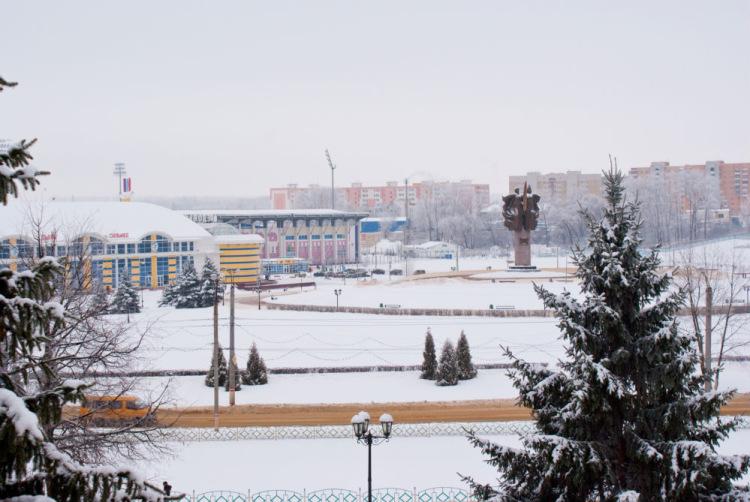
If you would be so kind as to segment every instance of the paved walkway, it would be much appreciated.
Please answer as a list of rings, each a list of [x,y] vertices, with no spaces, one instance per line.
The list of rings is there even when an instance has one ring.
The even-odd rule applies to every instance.
[[[398,423],[461,422],[483,422],[527,420],[531,418],[530,410],[516,406],[514,399],[438,402],[392,403],[362,403],[307,405],[239,405],[232,408],[220,407],[220,426],[226,427],[269,426],[286,426],[303,425],[308,426],[349,424],[352,415],[360,410],[366,410],[375,419],[385,412],[390,413]],[[195,407],[197,408],[161,409],[158,415],[160,423],[177,427],[213,427],[213,411],[211,407]],[[723,415],[739,415],[750,416],[750,393],[737,395],[722,411]]]

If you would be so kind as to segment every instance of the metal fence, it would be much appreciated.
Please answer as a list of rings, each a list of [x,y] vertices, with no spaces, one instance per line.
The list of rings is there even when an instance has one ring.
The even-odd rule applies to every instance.
[[[181,498],[178,502],[367,502],[367,494],[360,489],[356,491],[336,488],[328,488],[313,491],[267,490],[254,492],[249,490],[245,493],[233,491],[215,491],[187,494]],[[381,488],[373,490],[372,502],[475,502],[474,498],[466,489],[451,487],[435,487],[421,490],[397,488]]]
[[[301,426],[221,428],[217,431],[211,428],[177,428],[164,430],[167,440],[184,442],[201,441],[264,440],[293,439],[322,439],[351,438],[353,434],[351,425],[332,425],[328,426]],[[439,423],[393,424],[393,437],[464,436],[470,429],[481,435],[499,435],[529,433],[534,431],[533,421],[510,421],[506,422]],[[287,502],[285,501],[270,501],[274,502]]]

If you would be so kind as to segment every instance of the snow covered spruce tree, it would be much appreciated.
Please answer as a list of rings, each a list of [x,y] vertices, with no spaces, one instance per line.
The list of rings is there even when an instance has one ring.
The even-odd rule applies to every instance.
[[[245,371],[242,376],[243,382],[248,385],[262,385],[267,384],[268,380],[267,373],[267,369],[264,360],[260,356],[256,344],[253,342],[249,355]]]
[[[140,302],[138,294],[132,284],[129,274],[126,274],[121,280],[113,296],[110,308],[110,313],[140,313]]]
[[[218,360],[219,373],[218,386],[226,386],[228,375],[228,369],[227,362],[222,349],[221,345],[218,346]],[[214,387],[214,374],[213,351],[213,344],[212,346],[210,367],[205,378],[205,385],[209,387]]]
[[[179,308],[196,308],[201,307],[201,283],[192,264],[184,264],[182,271],[177,277],[174,283],[164,290],[160,305],[170,305]]]
[[[455,351],[452,343],[448,339],[443,346],[439,363],[436,375],[436,385],[441,386],[452,386],[458,384],[458,368]]]
[[[159,306],[170,306],[174,304],[177,294],[177,283],[178,279],[175,280],[167,284],[163,289],[162,293],[162,297],[159,301]]]
[[[436,379],[437,371],[438,366],[434,341],[430,329],[428,328],[425,338],[425,342],[423,354],[423,360],[420,377],[421,379],[434,380]]]
[[[59,450],[45,433],[46,428],[61,421],[62,409],[65,404],[81,400],[86,387],[82,382],[60,378],[50,366],[44,356],[48,340],[46,334],[49,328],[65,322],[65,310],[59,303],[47,299],[53,297],[62,267],[52,258],[42,258],[28,270],[18,273],[6,268],[0,271],[0,499],[45,501],[54,500],[120,500],[139,497],[155,501],[159,495],[142,484],[130,471],[80,464]],[[9,196],[17,196],[17,181],[25,188],[34,188],[38,183],[36,176],[42,173],[28,166],[31,156],[28,148],[35,142],[16,142],[0,141],[0,202],[6,206]],[[39,393],[33,383],[40,375],[60,383]],[[0,91],[15,84],[0,78]]]
[[[557,314],[567,356],[556,369],[541,368],[514,358],[509,374],[520,393],[520,403],[532,409],[538,431],[522,437],[523,449],[503,447],[470,435],[470,440],[489,457],[487,461],[502,473],[497,487],[472,483],[478,496],[496,496],[502,500],[611,500],[626,501],[681,500],[735,500],[749,493],[732,485],[748,470],[749,457],[717,455],[716,446],[738,425],[735,419],[719,419],[719,409],[733,393],[703,391],[704,378],[697,369],[698,358],[693,337],[678,331],[675,317],[683,302],[683,292],[672,287],[672,278],[657,271],[660,261],[655,249],[644,254],[641,249],[639,205],[624,200],[623,176],[615,167],[605,174],[606,206],[600,219],[583,212],[589,233],[587,247],[573,251],[582,293],[580,301],[568,292],[556,295],[536,285],[535,290],[546,306]]]
[[[208,307],[213,305],[215,297],[221,297],[224,293],[224,286],[221,280],[215,281],[210,278],[215,273],[217,277],[221,277],[211,259],[207,259],[204,263],[200,277],[200,281],[199,302],[201,307]]]
[[[475,378],[477,375],[477,371],[473,364],[468,341],[465,334],[462,330],[459,339],[457,343],[456,352],[458,375],[459,380],[469,380]]]

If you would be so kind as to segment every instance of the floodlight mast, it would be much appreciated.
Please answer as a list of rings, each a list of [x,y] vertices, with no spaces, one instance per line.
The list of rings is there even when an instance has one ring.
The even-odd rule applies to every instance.
[[[334,177],[334,172],[336,168],[335,164],[333,164],[329,151],[325,148],[325,153],[328,164],[331,170],[331,210],[335,209],[335,198]]]
[[[114,164],[114,169],[113,174],[118,176],[118,200],[122,199],[122,178],[126,173],[125,164],[120,162]]]

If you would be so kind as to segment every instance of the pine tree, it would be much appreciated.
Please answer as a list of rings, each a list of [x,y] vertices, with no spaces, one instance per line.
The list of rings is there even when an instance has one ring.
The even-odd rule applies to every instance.
[[[179,309],[184,308],[197,308],[202,306],[200,295],[201,283],[192,264],[188,263],[183,266],[182,271],[166,295],[162,297],[162,302],[169,302],[168,304],[173,306]]]
[[[452,386],[458,384],[458,369],[455,350],[452,343],[447,339],[442,349],[442,350],[436,377],[436,385],[441,386]]]
[[[224,293],[224,284],[219,280],[215,281],[212,279],[212,275],[220,276],[214,264],[210,259],[206,259],[203,266],[200,277],[200,284],[199,301],[201,307],[208,307],[213,305],[216,297],[221,297]]]
[[[55,259],[47,257],[41,259],[25,272],[17,273],[7,268],[0,270],[0,500],[112,500],[117,492],[119,499],[140,497],[147,500],[155,500],[159,495],[140,482],[127,470],[88,466],[77,462],[59,450],[44,431],[61,421],[63,406],[83,399],[84,383],[79,381],[61,379],[44,357],[50,341],[46,335],[52,327],[64,325],[67,319],[63,306],[54,299],[63,269]],[[32,159],[28,149],[34,141],[0,142],[0,204],[7,205],[9,196],[17,196],[17,181],[25,188],[34,189],[39,182],[35,176],[49,173],[38,171],[27,164]],[[57,386],[39,393],[34,381],[40,375],[51,382],[58,382]],[[15,84],[0,78],[0,91]]]
[[[225,386],[228,378],[228,369],[227,362],[220,344],[218,348],[219,370],[219,375],[218,386]],[[210,367],[205,378],[205,385],[209,387],[214,387],[214,374],[213,351],[213,345],[212,347]]]
[[[166,285],[163,289],[162,293],[162,297],[159,302],[159,306],[169,306],[174,304],[177,296],[177,280],[175,280]]]
[[[137,292],[133,286],[129,275],[127,273],[121,278],[112,300],[110,310],[111,313],[140,313],[140,301]]]
[[[466,336],[462,329],[456,348],[456,355],[458,371],[458,376],[459,380],[467,380],[475,378],[477,375],[477,371],[473,364],[468,341]]]
[[[246,371],[243,375],[243,382],[248,385],[262,385],[268,383],[267,370],[264,360],[260,356],[256,344],[253,342],[249,355],[246,367]]]
[[[539,368],[516,358],[507,350],[514,363],[509,375],[520,392],[520,403],[532,409],[538,431],[522,437],[523,449],[503,447],[470,435],[471,440],[501,472],[499,488],[474,484],[477,494],[511,500],[736,500],[749,493],[731,483],[740,478],[750,464],[750,457],[717,455],[716,446],[738,425],[738,420],[719,418],[720,407],[730,399],[732,392],[704,392],[704,377],[696,370],[698,361],[694,335],[678,330],[676,315],[683,302],[683,292],[672,287],[671,276],[659,273],[660,260],[656,250],[641,252],[639,230],[641,223],[638,204],[624,200],[623,176],[615,167],[605,174],[606,206],[600,219],[584,212],[589,234],[587,246],[573,251],[582,293],[580,301],[567,292],[556,295],[536,285],[536,293],[558,318],[567,356],[557,369]]]
[[[430,380],[435,380],[437,372],[437,361],[434,341],[429,327],[425,337],[425,341],[423,355],[423,362],[422,364],[420,378]]]

